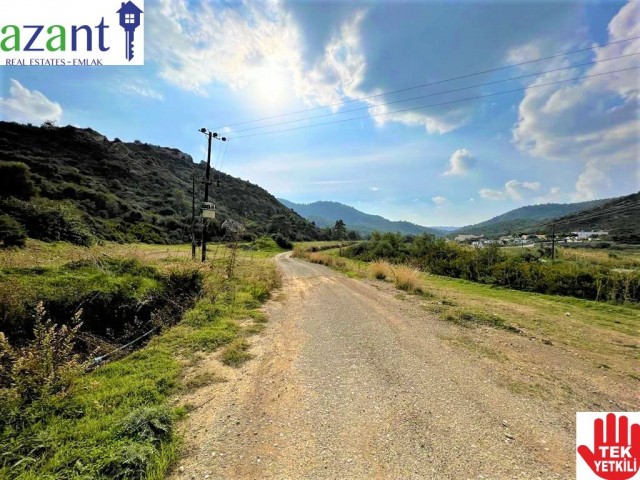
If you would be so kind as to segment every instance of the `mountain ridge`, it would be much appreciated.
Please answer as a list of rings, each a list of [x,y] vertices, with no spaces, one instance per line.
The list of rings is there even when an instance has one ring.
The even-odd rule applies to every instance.
[[[592,208],[606,202],[611,199],[603,199],[584,202],[570,203],[549,203],[523,206],[506,212],[500,215],[493,217],[488,220],[475,224],[464,226],[454,232],[456,234],[471,234],[488,236],[492,236],[512,234],[528,231],[535,228],[539,225],[541,221],[550,219]]]
[[[405,221],[395,221],[389,220],[379,215],[368,214],[348,205],[333,201],[318,201],[305,204],[292,202],[282,198],[277,198],[281,203],[320,227],[332,227],[337,220],[343,220],[349,229],[354,230],[366,235],[374,231],[389,232],[397,232],[414,235],[425,233],[436,235],[444,235],[443,231]]]
[[[551,233],[553,223],[557,234],[566,234],[580,230],[601,230],[608,231],[611,239],[622,242],[640,243],[640,192],[632,194],[619,197],[564,204],[553,203],[524,206],[507,212],[480,223],[463,227],[454,232],[452,236],[470,234],[491,237],[513,234],[530,233]]]

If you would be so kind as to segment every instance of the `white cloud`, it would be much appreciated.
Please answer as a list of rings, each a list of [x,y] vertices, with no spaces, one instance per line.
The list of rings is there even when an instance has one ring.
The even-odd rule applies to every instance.
[[[611,181],[605,174],[603,171],[603,166],[596,161],[590,161],[587,164],[585,169],[579,177],[575,185],[576,191],[573,197],[576,201],[590,200],[596,198],[599,192],[602,191],[611,186]]]
[[[159,64],[161,77],[186,90],[206,94],[204,87],[214,82],[225,84],[235,89],[245,87],[265,72],[265,67],[282,68],[296,71],[300,61],[298,52],[293,46],[299,44],[298,34],[289,20],[275,3],[245,4],[239,9],[223,8],[218,4],[203,2],[187,6],[186,0],[160,0],[160,8],[153,13],[149,24],[151,43],[149,47],[150,57]]]
[[[120,86],[120,91],[126,94],[132,95],[136,95],[156,100],[163,101],[164,99],[164,95],[149,87],[140,84],[134,83],[126,83],[121,85]]]
[[[445,197],[441,196],[434,196],[436,197],[432,197],[431,199],[436,205],[441,206],[447,203],[448,201]]]
[[[485,188],[480,190],[479,193],[482,198],[490,200],[504,200],[508,199],[513,200],[521,200],[524,198],[529,198],[534,196],[540,192],[541,188],[540,182],[522,182],[515,180],[511,180],[506,182],[503,189],[499,190]]]
[[[8,97],[4,98],[0,97],[0,112],[4,120],[26,123],[32,122],[37,123],[48,120],[53,121],[59,121],[63,113],[63,108],[59,104],[48,99],[45,95],[38,91],[34,90],[30,90],[26,88],[16,80],[12,79]]]
[[[583,200],[593,198],[611,193],[611,183],[607,178],[607,170],[615,164],[617,169],[627,169],[630,174],[637,169],[637,162],[640,157],[640,122],[637,112],[640,95],[640,84],[637,71],[628,71],[527,90],[519,108],[519,119],[513,130],[513,140],[519,149],[533,156],[556,161],[561,160],[579,159],[585,161],[585,169],[576,182],[574,198]],[[640,1],[630,0],[609,23],[609,42],[640,36]],[[596,64],[583,72],[567,70],[543,75],[536,79],[533,85],[576,77],[582,73],[592,75],[637,66],[636,58],[630,57]],[[594,51],[594,61],[637,52],[640,48],[640,40],[632,40]],[[570,64],[564,59],[562,66]]]
[[[471,152],[464,148],[455,151],[450,158],[449,163],[449,168],[444,173],[444,175],[451,176],[461,176],[466,174],[470,168],[474,166],[477,160],[472,156]]]
[[[381,94],[382,90],[374,86],[363,89],[367,60],[362,43],[362,24],[368,12],[358,7],[349,7],[352,11],[340,22],[339,27],[321,48],[318,58],[306,58],[304,32],[282,2],[276,1],[252,3],[247,1],[237,8],[224,8],[218,3],[201,2],[187,5],[186,0],[160,0],[160,7],[150,18],[149,26],[151,42],[148,48],[150,58],[159,64],[161,77],[183,89],[203,95],[207,94],[207,86],[214,83],[224,84],[236,90],[264,89],[267,85],[272,92],[276,85],[281,95],[295,95],[310,106],[329,105]],[[415,111],[395,113],[387,106],[379,106],[387,97],[381,96],[362,101],[376,124],[382,126],[389,122],[397,122],[409,126],[421,126],[431,133],[446,133],[466,123],[470,115],[468,106],[450,106],[446,111],[434,112]]]
[[[373,186],[369,188],[371,189],[370,190],[375,192],[379,191],[379,187]]]

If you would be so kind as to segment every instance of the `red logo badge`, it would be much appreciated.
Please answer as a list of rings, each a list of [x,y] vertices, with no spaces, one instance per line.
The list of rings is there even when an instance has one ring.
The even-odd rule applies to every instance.
[[[640,416],[640,412],[597,413],[585,412],[577,412],[576,433],[577,454],[576,463],[576,480],[640,480]]]

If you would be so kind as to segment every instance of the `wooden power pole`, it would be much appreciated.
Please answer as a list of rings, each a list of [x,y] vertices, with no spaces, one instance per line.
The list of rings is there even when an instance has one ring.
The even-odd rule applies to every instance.
[[[196,260],[196,229],[195,231],[196,223],[196,210],[195,203],[196,181],[195,176],[192,179],[192,228],[191,232],[192,246],[192,260]]]
[[[225,142],[227,137],[218,137],[217,133],[209,131],[205,128],[199,130],[208,137],[207,163],[206,167],[204,199],[203,208],[209,208],[208,204],[209,196],[209,188],[211,181],[210,179],[211,175],[211,154],[212,140],[215,139]],[[206,262],[206,239],[207,223],[206,218],[203,214],[202,248],[201,249],[201,261]]]

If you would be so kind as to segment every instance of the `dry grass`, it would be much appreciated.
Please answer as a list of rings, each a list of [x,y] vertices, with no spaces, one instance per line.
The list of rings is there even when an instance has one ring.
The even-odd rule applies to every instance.
[[[640,254],[636,251],[632,250],[628,251],[610,250],[600,250],[581,248],[558,248],[558,257],[563,260],[570,261],[574,261],[580,263],[592,264],[613,268],[640,268]]]
[[[410,292],[415,292],[419,293],[423,291],[420,273],[418,270],[410,266],[400,265],[400,266],[393,268],[394,282],[397,288]]]
[[[303,258],[305,258],[312,263],[320,264],[338,269],[344,269],[347,264],[346,260],[342,258],[322,253],[316,252],[301,252],[296,256]]]
[[[372,276],[377,279],[383,280],[390,276],[390,264],[385,261],[379,260],[369,264],[369,270]]]

